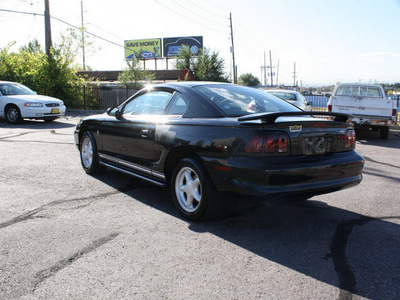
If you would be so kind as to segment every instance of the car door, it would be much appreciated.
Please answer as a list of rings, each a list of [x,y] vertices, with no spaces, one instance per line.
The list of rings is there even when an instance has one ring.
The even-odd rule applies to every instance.
[[[172,96],[172,91],[158,90],[151,90],[153,91],[143,92],[129,101],[121,108],[122,118],[113,118],[100,125],[100,129],[102,138],[102,146],[100,151],[100,158],[111,161],[125,167],[147,175],[151,174],[154,163],[157,161],[154,150],[154,142],[156,126],[157,122],[163,114],[168,102]]]

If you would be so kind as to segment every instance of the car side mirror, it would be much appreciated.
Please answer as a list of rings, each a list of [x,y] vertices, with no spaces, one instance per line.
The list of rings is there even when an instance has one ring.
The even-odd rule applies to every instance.
[[[110,116],[114,116],[115,117],[119,120],[123,119],[122,118],[122,114],[118,107],[114,106],[112,107],[111,107],[107,110],[107,114]]]
[[[311,101],[306,103],[308,104],[306,105],[310,105],[311,106],[313,102]]]

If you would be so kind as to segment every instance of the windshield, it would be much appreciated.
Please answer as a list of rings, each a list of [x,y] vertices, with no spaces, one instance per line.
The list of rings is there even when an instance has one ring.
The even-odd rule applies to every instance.
[[[255,113],[272,112],[282,112],[299,111],[299,109],[292,105],[278,98],[253,88],[230,85],[207,85],[203,86],[199,86],[193,87],[213,103],[229,117],[236,117]]]
[[[0,83],[0,91],[4,96],[17,95],[34,95],[37,94],[25,86],[20,84],[14,83]]]

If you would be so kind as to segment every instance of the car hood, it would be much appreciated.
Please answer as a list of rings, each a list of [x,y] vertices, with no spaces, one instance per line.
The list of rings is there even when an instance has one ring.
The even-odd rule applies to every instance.
[[[27,102],[40,102],[47,103],[62,102],[62,101],[56,98],[48,96],[42,95],[11,95],[7,96],[2,96],[12,100],[17,100]]]

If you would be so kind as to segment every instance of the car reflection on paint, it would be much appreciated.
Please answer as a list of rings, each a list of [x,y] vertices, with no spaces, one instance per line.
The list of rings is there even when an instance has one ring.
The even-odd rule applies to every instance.
[[[97,173],[107,167],[170,189],[175,206],[181,215],[190,220],[216,217],[225,210],[221,195],[233,193],[249,197],[258,197],[264,199],[289,198],[297,200],[304,200],[316,195],[335,191],[357,185],[362,179],[363,158],[355,152],[355,133],[345,114],[321,112],[305,112],[286,102],[256,89],[222,83],[187,82],[157,85],[140,91],[119,106],[110,108],[107,113],[83,118],[77,125],[74,136],[80,153],[82,167],[89,174]],[[319,115],[330,116],[330,120],[318,117]]]

